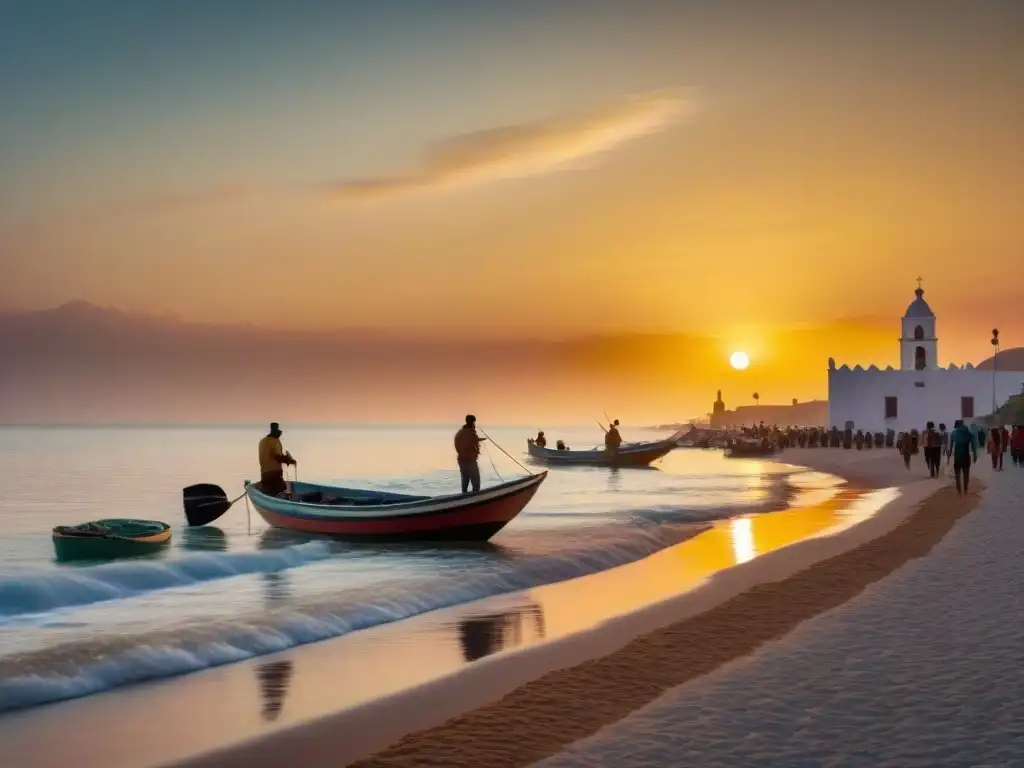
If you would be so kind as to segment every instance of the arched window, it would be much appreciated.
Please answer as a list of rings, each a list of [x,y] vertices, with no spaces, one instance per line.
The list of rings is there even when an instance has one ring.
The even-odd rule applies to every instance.
[[[916,340],[923,340],[925,337],[923,326],[919,325],[915,327],[913,338]]]
[[[927,367],[926,352],[924,346],[917,346],[915,349],[915,370],[923,370]]]

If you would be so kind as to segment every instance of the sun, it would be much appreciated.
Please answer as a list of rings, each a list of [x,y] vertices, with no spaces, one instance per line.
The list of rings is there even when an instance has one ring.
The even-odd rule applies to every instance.
[[[750,361],[748,355],[742,351],[736,351],[731,355],[729,360],[732,367],[737,370],[745,370],[749,365]]]

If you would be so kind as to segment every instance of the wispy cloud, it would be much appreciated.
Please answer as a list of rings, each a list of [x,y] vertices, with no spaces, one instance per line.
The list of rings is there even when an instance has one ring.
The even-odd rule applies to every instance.
[[[160,213],[232,203],[251,198],[267,191],[261,185],[250,183],[228,184],[187,192],[174,193],[134,200],[118,205],[135,213]]]
[[[679,121],[689,113],[690,100],[676,91],[659,91],[634,97],[585,114],[568,115],[535,122],[494,128],[457,136],[439,142],[428,149],[421,168],[396,176],[345,181],[331,186],[330,191],[343,199],[360,200],[390,197],[416,192],[430,191],[496,180],[540,175],[574,167],[603,155],[634,139],[664,130]]]

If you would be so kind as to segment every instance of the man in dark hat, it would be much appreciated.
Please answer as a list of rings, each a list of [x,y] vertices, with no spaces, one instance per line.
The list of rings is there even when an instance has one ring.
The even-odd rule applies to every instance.
[[[259,443],[258,451],[261,475],[260,487],[263,492],[275,497],[286,490],[283,472],[283,465],[296,465],[297,463],[288,452],[284,451],[280,439],[282,432],[278,423],[270,423],[270,431]]]
[[[461,478],[462,493],[466,493],[472,484],[473,491],[480,491],[481,481],[478,460],[480,450],[479,444],[486,439],[477,435],[475,426],[476,420],[475,415],[466,415],[464,424],[455,435],[454,441]]]

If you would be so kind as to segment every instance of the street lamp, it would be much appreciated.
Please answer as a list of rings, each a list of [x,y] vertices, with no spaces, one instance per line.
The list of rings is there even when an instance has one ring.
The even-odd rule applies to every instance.
[[[994,349],[992,371],[993,369],[992,380],[992,412],[994,415],[997,409],[996,386],[997,365],[999,349],[999,330],[995,327],[992,331],[991,343]]]

